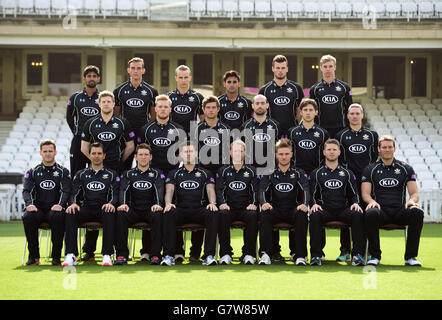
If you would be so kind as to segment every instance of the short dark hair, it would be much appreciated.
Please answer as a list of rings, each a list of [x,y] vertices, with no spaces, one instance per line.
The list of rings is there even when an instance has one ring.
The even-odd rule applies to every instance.
[[[142,149],[146,149],[149,150],[149,153],[152,154],[152,150],[150,146],[146,143],[140,143],[142,144],[138,144],[135,151],[135,154],[138,154],[138,150]]]
[[[226,82],[227,79],[231,77],[233,77],[237,78],[238,82],[240,82],[240,77],[239,72],[238,72],[234,70],[232,70],[225,72],[225,73],[223,77],[223,81]]]
[[[299,106],[300,110],[301,110],[308,105],[312,105],[316,111],[317,109],[318,111],[318,106],[315,100],[307,98],[308,99],[303,99],[300,104]]]
[[[85,67],[83,73],[83,77],[86,77],[86,75],[92,72],[96,73],[97,76],[100,76],[100,71],[98,67],[94,65],[89,65]]]
[[[202,103],[202,106],[204,109],[208,102],[209,103],[215,102],[218,108],[220,107],[220,105],[219,101],[217,97],[213,95],[210,95],[205,98],[204,99]]]
[[[40,142],[40,150],[42,150],[42,147],[48,145],[52,145],[54,146],[54,150],[56,150],[56,144],[54,140],[50,139],[45,139]]]
[[[92,148],[101,148],[103,152],[104,153],[105,153],[104,151],[104,147],[102,143],[100,142],[94,142],[90,144],[89,147],[89,155],[91,152]]]

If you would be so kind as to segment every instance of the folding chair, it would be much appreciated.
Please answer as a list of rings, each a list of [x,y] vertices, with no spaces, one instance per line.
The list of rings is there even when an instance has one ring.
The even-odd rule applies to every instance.
[[[405,225],[393,224],[384,224],[386,225],[379,226],[379,229],[391,231],[389,230],[404,230],[405,241],[405,245],[407,241],[407,229]],[[367,237],[365,255],[364,260],[366,264],[368,260],[368,254],[369,242]]]
[[[48,260],[50,257],[47,252],[51,252],[52,248],[52,241],[50,240],[51,236],[51,228],[49,224],[50,223],[44,222],[42,223],[38,225],[38,229],[40,230],[39,235],[39,247],[40,245],[43,232],[44,231],[46,231],[46,247],[45,260]],[[27,240],[25,236],[24,253],[23,251],[22,265],[24,265],[25,258],[27,246]]]
[[[144,222],[138,222],[129,226],[130,232],[129,254],[129,255],[128,259],[133,260],[135,260],[135,256],[136,238],[136,232],[139,230],[149,230],[152,228],[151,227],[148,223]],[[132,256],[131,254],[132,251]]]
[[[79,259],[81,259],[82,253],[82,246],[85,241],[86,235],[86,231],[89,230],[99,230],[103,228],[103,225],[99,222],[86,222],[78,225],[78,234],[77,239],[78,237],[79,255]],[[86,229],[85,230],[83,235],[82,229]]]

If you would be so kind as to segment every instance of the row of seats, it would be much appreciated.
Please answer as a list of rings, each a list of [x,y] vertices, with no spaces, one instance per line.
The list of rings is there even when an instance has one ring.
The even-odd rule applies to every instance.
[[[361,98],[360,101],[364,106],[368,104],[374,104],[379,105],[384,104],[388,104],[392,105],[397,104],[403,104],[407,105],[412,104],[421,104],[419,105],[430,104],[438,105],[442,104],[442,98],[434,98],[432,99],[424,97],[420,97],[422,98],[403,98],[405,99],[393,98],[388,99],[382,98],[377,98],[373,99],[367,98]]]
[[[411,0],[402,2],[364,1],[323,1],[319,2],[310,0],[299,1],[267,0],[239,0],[241,1],[231,0],[216,1],[214,0],[190,0],[190,17],[195,17],[198,19],[202,17],[219,17],[226,16],[232,18],[236,17],[247,18],[251,17],[266,18],[272,17],[276,18],[339,18],[343,19],[354,18],[361,18],[370,14],[375,14],[377,18],[389,18],[415,19],[428,18],[432,19],[442,17],[442,2],[422,1],[416,2]]]
[[[50,17],[53,16],[61,16],[66,14],[85,15],[94,17],[99,16],[107,17],[105,16],[127,16],[146,17],[149,15],[150,1],[146,0],[102,0],[96,1],[56,0],[0,0],[0,6],[3,16],[12,15],[15,17],[18,15],[41,15]]]

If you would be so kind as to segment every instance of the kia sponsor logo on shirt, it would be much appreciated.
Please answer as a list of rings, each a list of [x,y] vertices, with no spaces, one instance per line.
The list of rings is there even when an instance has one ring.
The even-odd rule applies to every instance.
[[[366,152],[367,148],[365,145],[359,144],[354,144],[349,147],[349,151],[355,154],[360,154]]]
[[[148,181],[137,181],[133,183],[133,187],[138,190],[142,190],[141,191],[150,189],[151,187],[152,189],[152,184]]]
[[[305,139],[298,142],[298,146],[301,148],[309,150],[314,149],[316,147],[316,143],[314,141],[306,139]]]
[[[269,134],[265,133],[257,133],[252,136],[253,140],[257,142],[266,142],[270,141],[271,138]]]
[[[337,96],[335,95],[328,94],[328,95],[323,96],[322,101],[323,103],[328,104],[334,104],[338,102],[339,100]]]
[[[126,101],[126,105],[130,107],[136,108],[143,107],[144,105],[144,101],[138,98],[131,98]]]
[[[203,140],[203,142],[204,144],[211,147],[219,145],[221,142],[219,138],[215,137],[208,137]]]
[[[284,106],[290,103],[290,99],[287,97],[284,96],[280,96],[274,99],[274,104],[275,104],[279,106]]]
[[[293,190],[293,185],[289,183],[280,183],[275,186],[275,189],[280,192],[289,192]]]
[[[234,111],[228,111],[228,112],[224,114],[224,118],[227,120],[233,121],[234,120],[238,120],[240,118],[240,114],[238,112]]]
[[[105,189],[105,184],[101,182],[95,181],[91,181],[93,182],[88,183],[86,187],[87,187],[88,190],[95,191],[100,191]]]
[[[342,187],[343,185],[342,181],[341,181],[337,179],[330,179],[325,182],[325,186],[330,189],[338,189]]]
[[[246,189],[246,184],[244,182],[240,181],[233,181],[229,183],[229,188],[235,191],[241,191]]]
[[[80,111],[83,115],[88,116],[94,116],[99,114],[99,110],[95,108],[91,107],[84,107],[80,109]]]
[[[199,188],[199,183],[195,181],[187,180],[185,181],[183,181],[179,184],[180,188],[187,190],[193,190]]]
[[[40,183],[40,188],[41,188],[45,190],[51,190],[55,188],[55,182],[51,180],[45,180],[41,182]]]
[[[156,138],[151,142],[155,145],[161,147],[166,147],[171,145],[171,140],[167,138],[163,137],[160,137]]]
[[[116,134],[112,132],[101,132],[103,133],[98,134],[98,138],[103,141],[111,141],[115,139],[116,138]]]
[[[397,179],[393,178],[384,178],[379,181],[379,185],[383,187],[394,187],[398,185],[399,183],[399,181]]]
[[[178,105],[174,107],[174,112],[175,112],[182,115],[189,114],[191,111],[191,107],[190,107],[186,105]]]

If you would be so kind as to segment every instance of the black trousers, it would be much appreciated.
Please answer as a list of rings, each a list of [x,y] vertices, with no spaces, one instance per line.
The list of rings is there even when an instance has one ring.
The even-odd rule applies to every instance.
[[[268,254],[272,251],[273,241],[273,225],[277,223],[284,222],[294,224],[295,228],[294,234],[295,240],[295,259],[307,256],[307,242],[306,238],[307,236],[308,220],[307,213],[295,209],[297,208],[289,209],[281,209],[276,208],[266,211],[262,211],[260,217],[260,240],[261,250]]]
[[[152,244],[151,249],[151,255],[160,257],[162,245],[162,211],[158,212],[146,211],[138,210],[130,208],[128,212],[117,211],[116,216],[115,240],[116,246],[116,255],[121,256],[128,257],[129,251],[127,243],[128,239],[128,228],[133,224],[139,222],[145,222],[151,225],[151,229],[150,234],[151,238],[149,244],[143,243],[143,247]]]
[[[381,260],[381,253],[379,235],[379,226],[391,223],[404,225],[408,225],[406,248],[404,256],[405,260],[418,256],[418,251],[421,231],[423,226],[423,220],[424,214],[423,210],[417,207],[412,207],[407,209],[403,208],[391,208],[381,207],[382,209],[373,208],[366,211],[365,218],[365,223],[369,245],[369,251],[372,256]]]
[[[86,168],[90,161],[81,151],[81,136],[77,135],[78,136],[74,136],[71,142],[70,153],[70,169],[71,177],[74,177],[75,173],[80,170]]]
[[[49,209],[39,209],[35,212],[26,211],[22,217],[26,237],[28,244],[29,258],[40,259],[38,237],[38,225],[44,222],[50,223],[51,231],[52,250],[51,255],[53,259],[60,259],[62,250],[65,225],[65,211],[53,211]]]
[[[103,226],[102,249],[101,253],[104,255],[112,255],[114,251],[113,246],[114,242],[115,222],[115,213],[104,212],[100,207],[81,207],[79,212],[72,214],[66,214],[65,225],[65,230],[66,234],[65,236],[66,254],[71,253],[78,257],[77,236],[78,225],[85,222],[100,222]]]
[[[219,213],[219,229],[218,229],[220,248],[220,257],[221,257],[227,254],[231,256],[233,255],[233,249],[231,246],[231,242],[230,227],[232,222],[237,220],[245,222],[246,227],[243,233],[244,244],[243,251],[244,255],[250,255],[254,257],[256,256],[256,242],[258,230],[258,213],[254,210],[248,210],[244,209],[221,210]]]
[[[364,254],[364,217],[363,213],[348,209],[336,210],[330,210],[324,209],[310,214],[310,237],[311,257],[321,257],[323,247],[321,237],[323,224],[330,221],[341,221],[350,224],[353,242],[353,246],[352,255]]]
[[[216,240],[218,229],[219,212],[212,212],[203,207],[197,208],[178,208],[173,208],[169,211],[163,214],[163,255],[175,256],[176,252],[176,226],[185,223],[198,223],[204,225],[206,229],[204,240],[204,253],[203,257],[206,257],[210,255],[215,256]]]

